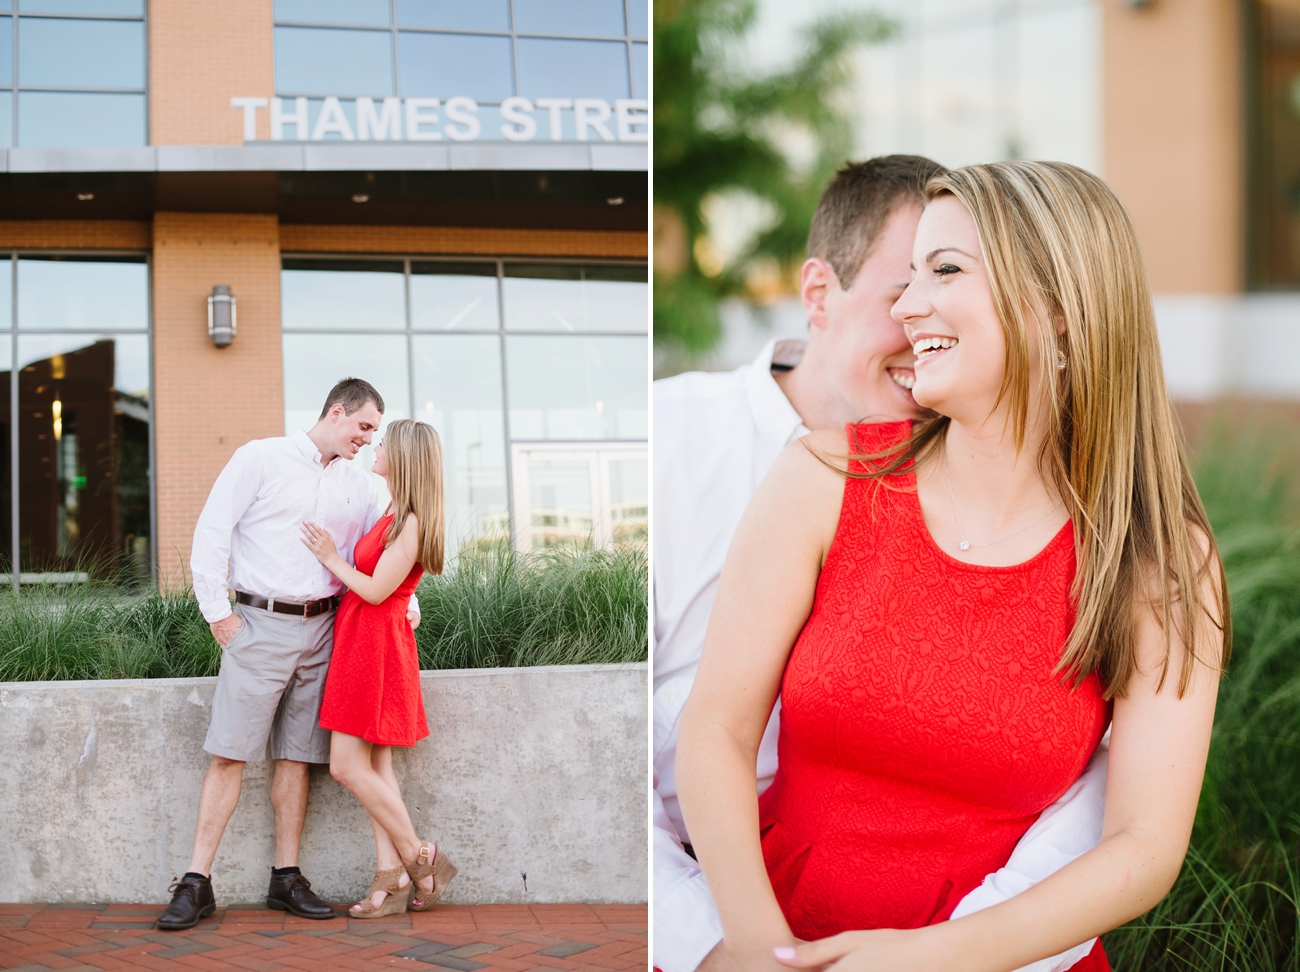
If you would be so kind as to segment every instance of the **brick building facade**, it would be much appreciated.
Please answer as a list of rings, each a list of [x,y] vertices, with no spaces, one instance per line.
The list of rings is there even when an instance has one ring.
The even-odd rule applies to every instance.
[[[500,24],[381,23],[365,3],[355,4],[362,24],[298,22],[301,5],[245,0],[200,4],[171,0],[142,1],[138,18],[30,23],[17,15],[19,78],[0,201],[0,246],[10,254],[17,319],[9,322],[16,367],[31,371],[43,339],[70,331],[117,342],[120,360],[147,334],[148,390],[127,389],[148,407],[152,436],[150,560],[169,582],[183,582],[194,523],[212,482],[235,448],[253,438],[285,434],[350,360],[362,378],[366,359],[345,350],[381,347],[390,417],[422,417],[443,427],[456,542],[510,535],[518,542],[550,542],[563,521],[603,536],[644,524],[645,378],[645,335],[647,231],[645,123],[620,142],[583,118],[645,117],[644,81],[636,72],[646,31],[633,4],[614,0],[623,30],[531,22],[526,4],[507,4]],[[28,471],[22,442],[10,447],[10,519],[0,560],[33,577],[78,567],[101,551],[76,549],[89,499],[76,493],[95,459],[83,414],[81,440],[62,422],[59,382],[49,379],[58,407],[24,401],[10,388],[10,442],[48,424],[67,454],[63,472]],[[144,37],[147,83],[144,95],[100,94],[92,77],[65,130],[31,135],[25,89],[24,44],[45,30],[137,29]],[[147,262],[147,316],[129,338],[90,334],[103,324],[95,301],[116,299],[77,268],[103,271],[103,261]],[[420,124],[402,140],[349,140],[318,119],[339,98],[399,102]],[[502,80],[465,65],[463,91],[413,52],[434,43],[514,52],[513,76]],[[309,89],[322,61],[347,44],[381,53],[392,41],[392,82],[341,77],[339,91]],[[124,112],[144,97],[148,129],[143,145],[127,126],[92,143],[102,116],[77,124],[75,111],[95,98],[119,99]],[[234,98],[317,112],[316,140],[298,123],[297,139],[271,139],[269,107],[253,110],[254,139]],[[207,297],[220,284],[236,297],[238,332],[231,347],[216,348],[207,333]],[[48,541],[23,538],[20,512],[47,502],[57,523]],[[626,50],[627,76],[564,74],[574,51],[611,65]],[[477,139],[458,137],[447,102],[460,95],[483,119]],[[573,102],[595,93],[587,108],[553,109],[561,138],[545,140],[546,97]],[[536,108],[543,135],[525,142],[515,134],[528,126],[495,121]],[[538,355],[553,360],[558,388],[550,400]],[[446,374],[481,374],[484,381],[447,385]],[[437,101],[449,124],[430,135]],[[25,484],[44,474],[52,499]],[[121,456],[108,476],[129,476]],[[547,90],[567,84],[598,90]]]

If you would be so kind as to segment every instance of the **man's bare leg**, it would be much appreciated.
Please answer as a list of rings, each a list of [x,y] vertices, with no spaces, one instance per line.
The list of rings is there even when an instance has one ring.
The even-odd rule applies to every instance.
[[[193,851],[188,871],[207,876],[211,875],[211,867],[225,828],[239,800],[245,763],[213,755],[202,785]]]
[[[297,866],[300,841],[305,819],[309,777],[309,763],[282,759],[277,761],[271,788],[271,801],[275,819],[276,840],[275,863],[276,868]]]

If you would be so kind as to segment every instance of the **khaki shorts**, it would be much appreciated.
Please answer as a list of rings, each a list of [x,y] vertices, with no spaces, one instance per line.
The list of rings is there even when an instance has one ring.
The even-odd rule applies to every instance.
[[[316,763],[329,763],[330,733],[319,727],[319,715],[332,648],[335,611],[305,619],[236,603],[234,611],[244,623],[222,651],[222,661],[212,709],[212,719],[203,749],[214,755],[245,762],[271,758]]]

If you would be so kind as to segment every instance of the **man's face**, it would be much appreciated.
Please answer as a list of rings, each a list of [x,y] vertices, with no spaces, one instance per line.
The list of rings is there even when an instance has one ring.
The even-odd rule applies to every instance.
[[[810,306],[805,285],[805,301],[813,327],[821,327],[826,369],[838,397],[854,406],[861,418],[876,421],[899,420],[915,417],[922,412],[909,391],[914,381],[914,353],[901,325],[890,316],[891,307],[909,285],[911,251],[922,209],[919,205],[902,205],[892,213],[848,290],[843,289],[829,265],[825,265],[827,279],[817,302]]]
[[[349,416],[341,404],[336,404],[328,415],[335,453],[344,459],[352,460],[362,448],[370,443],[382,420],[382,414],[372,401],[367,403]]]

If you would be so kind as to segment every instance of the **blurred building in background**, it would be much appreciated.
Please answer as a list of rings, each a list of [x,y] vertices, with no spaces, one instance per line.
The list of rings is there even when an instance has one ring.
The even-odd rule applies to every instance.
[[[896,152],[924,154],[948,166],[1017,157],[1069,161],[1098,173],[1115,189],[1135,221],[1154,292],[1169,385],[1175,397],[1188,403],[1230,397],[1300,400],[1300,0],[877,0],[872,6],[896,19],[900,28],[892,40],[859,53],[855,103],[860,157]],[[769,337],[803,334],[807,327],[797,300],[788,297],[758,311],[733,301],[723,311],[727,334],[708,366],[728,368],[750,358]],[[764,0],[749,57],[776,66],[787,56],[792,27],[844,6],[829,0],[793,5]],[[734,225],[721,233],[724,250],[743,246]]]

